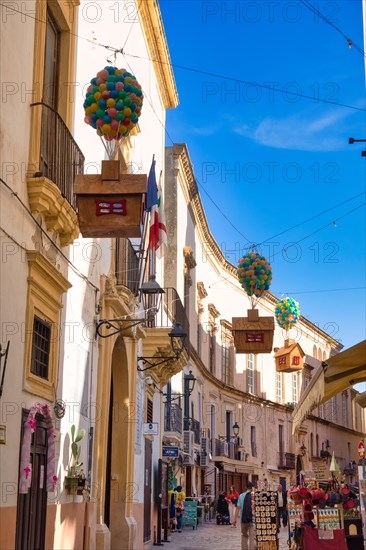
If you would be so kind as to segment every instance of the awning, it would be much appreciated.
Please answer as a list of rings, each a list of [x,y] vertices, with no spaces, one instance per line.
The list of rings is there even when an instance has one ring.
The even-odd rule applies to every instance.
[[[315,371],[314,375],[302,396],[292,415],[293,424],[292,429],[293,434],[297,432],[306,416],[318,405],[327,401],[340,392],[356,384],[366,380],[366,340],[328,359]]]

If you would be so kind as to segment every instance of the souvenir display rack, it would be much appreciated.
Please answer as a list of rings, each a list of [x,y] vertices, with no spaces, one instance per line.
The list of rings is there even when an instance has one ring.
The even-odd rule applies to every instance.
[[[346,535],[344,529],[344,510],[354,505],[348,489],[344,487],[339,487],[327,492],[318,488],[317,483],[310,483],[289,491],[288,510],[289,543],[291,549],[308,550],[315,548],[314,543],[318,550],[327,549],[332,545],[340,550],[347,549]]]
[[[256,491],[254,494],[254,504],[257,546],[258,550],[278,550],[278,516],[276,500],[277,496],[276,491]]]

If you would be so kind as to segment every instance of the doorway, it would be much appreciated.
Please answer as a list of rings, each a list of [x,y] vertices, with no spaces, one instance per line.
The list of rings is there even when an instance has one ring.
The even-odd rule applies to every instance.
[[[111,533],[111,548],[120,548],[121,540],[125,541],[126,548],[130,548],[130,532],[126,510],[131,498],[132,485],[128,481],[129,477],[128,466],[128,444],[130,431],[135,425],[130,419],[129,379],[126,350],[123,339],[121,336],[116,341],[113,351],[112,358],[110,395],[108,431],[106,457],[107,455],[105,493],[104,520]]]
[[[47,501],[46,483],[47,475],[47,455],[48,441],[47,426],[45,421],[41,415],[36,415],[36,428],[32,435],[30,450],[30,461],[32,469],[32,476],[31,485],[27,494],[18,494],[17,516],[16,542],[15,546],[16,550],[44,550],[45,544],[45,529],[46,523]],[[23,439],[24,425],[28,418],[29,410],[22,409],[21,443]]]

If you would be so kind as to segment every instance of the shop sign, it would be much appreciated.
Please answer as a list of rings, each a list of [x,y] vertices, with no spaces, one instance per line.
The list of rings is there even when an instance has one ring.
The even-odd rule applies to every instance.
[[[157,422],[154,422],[150,423],[144,423],[143,426],[143,435],[158,435],[159,431],[158,423]]]
[[[163,446],[163,450],[162,455],[164,457],[174,458],[178,458],[179,456],[179,447],[175,446]]]

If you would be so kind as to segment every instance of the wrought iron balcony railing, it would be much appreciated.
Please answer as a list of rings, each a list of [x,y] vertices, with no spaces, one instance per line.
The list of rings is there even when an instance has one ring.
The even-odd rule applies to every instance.
[[[283,452],[279,452],[278,455],[278,468],[281,469],[295,469],[295,458],[296,458],[294,453]]]
[[[132,292],[134,296],[137,296],[139,284],[139,271],[140,269],[138,256],[136,251],[129,240],[125,238],[120,238],[116,240],[115,272],[117,285],[122,285],[128,288]]]
[[[164,428],[165,432],[176,432],[181,434],[183,425],[182,408],[178,404],[170,403],[166,403],[165,405]]]
[[[76,174],[83,174],[85,158],[65,123],[57,111],[51,107],[42,102],[38,102],[31,105],[32,108],[39,108],[42,110],[41,123],[40,162],[40,167],[39,171],[41,175],[51,180],[59,189],[61,193],[75,209],[75,201],[73,193],[73,185]]]

